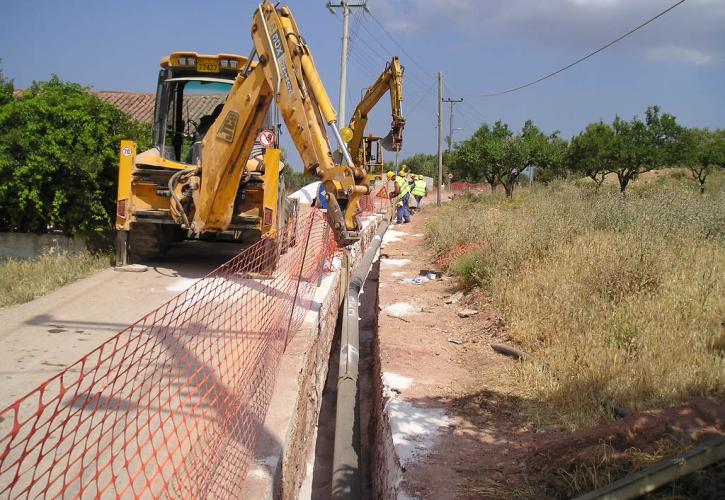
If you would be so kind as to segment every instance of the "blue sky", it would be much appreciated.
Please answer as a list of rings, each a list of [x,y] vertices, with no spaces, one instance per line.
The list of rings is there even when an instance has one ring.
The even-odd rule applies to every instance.
[[[348,91],[348,116],[363,91],[377,76],[392,53],[399,56],[406,69],[404,110],[407,123],[403,155],[436,150],[435,109],[435,73],[443,71],[447,97],[464,97],[464,103],[456,106],[454,121],[456,141],[468,137],[481,122],[501,119],[518,129],[528,117],[548,132],[558,130],[568,138],[590,122],[643,113],[647,105],[658,104],[688,126],[725,127],[725,0],[688,0],[667,15],[594,58],[536,86],[504,96],[483,99],[474,95],[508,88],[530,81],[595,49],[672,4],[675,0],[368,0],[374,18],[356,13],[351,19],[352,34]],[[14,79],[16,87],[26,87],[34,80],[45,80],[52,74],[102,90],[153,91],[160,57],[175,50],[248,53],[251,45],[249,25],[255,2],[242,1],[130,0],[27,0],[6,4],[0,24],[0,56],[5,76]],[[323,0],[289,0],[289,4],[308,43],[331,97],[337,103],[340,51],[341,17],[330,14]],[[390,106],[385,99],[373,114],[369,130],[381,134],[388,132]]]

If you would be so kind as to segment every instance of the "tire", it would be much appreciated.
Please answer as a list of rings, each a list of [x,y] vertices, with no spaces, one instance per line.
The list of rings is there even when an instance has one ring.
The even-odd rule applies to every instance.
[[[134,261],[143,260],[164,256],[168,251],[171,244],[173,227],[165,228],[162,224],[140,223],[133,223],[128,238],[128,252],[130,260]]]

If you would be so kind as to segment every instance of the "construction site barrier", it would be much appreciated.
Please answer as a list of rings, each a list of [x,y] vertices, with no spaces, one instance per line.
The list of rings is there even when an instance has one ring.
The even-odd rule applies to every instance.
[[[322,212],[314,209],[281,230],[276,240],[261,240],[116,335],[0,412],[0,498],[50,497],[117,498],[236,498],[243,482],[270,402],[280,362],[288,338],[298,329],[313,300],[319,272],[331,267],[331,260],[338,251]],[[364,197],[367,212],[376,210],[375,196]]]
[[[488,184],[482,183],[455,182],[454,182],[450,182],[450,190],[455,193],[460,193],[469,191],[472,192],[489,192],[492,190]]]

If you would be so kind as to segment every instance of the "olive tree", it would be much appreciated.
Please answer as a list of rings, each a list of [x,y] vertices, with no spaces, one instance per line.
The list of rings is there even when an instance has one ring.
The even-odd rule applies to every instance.
[[[613,160],[614,131],[611,126],[600,121],[587,126],[586,129],[573,138],[569,147],[567,160],[569,168],[573,173],[587,177],[593,180],[598,191],[608,173],[615,170],[615,164]]]
[[[682,130],[681,139],[681,154],[682,162],[690,171],[694,180],[698,183],[701,195],[705,192],[705,184],[708,176],[715,168],[725,168],[725,130],[711,131],[707,129],[694,129]]]
[[[624,193],[630,181],[634,180],[643,173],[662,167],[675,160],[679,129],[675,117],[667,113],[661,114],[659,106],[651,106],[646,110],[644,122],[635,116],[631,121],[626,121],[617,116],[614,120],[612,126],[614,137],[612,145],[612,167],[617,176],[621,192]]]

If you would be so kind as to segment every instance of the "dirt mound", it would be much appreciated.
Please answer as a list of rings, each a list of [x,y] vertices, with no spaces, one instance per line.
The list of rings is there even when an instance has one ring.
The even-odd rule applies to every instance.
[[[705,398],[696,398],[689,402],[669,409],[643,412],[612,423],[571,433],[567,432],[554,432],[543,435],[538,439],[528,462],[530,471],[534,471],[543,478],[548,478],[548,487],[555,491],[563,491],[567,489],[566,479],[587,467],[590,471],[619,469],[625,475],[669,457],[706,440],[725,434],[725,403]]]
[[[469,243],[455,246],[435,259],[435,264],[439,266],[443,269],[447,269],[455,259],[472,251],[485,248],[488,244],[485,242],[476,242],[474,243]]]

